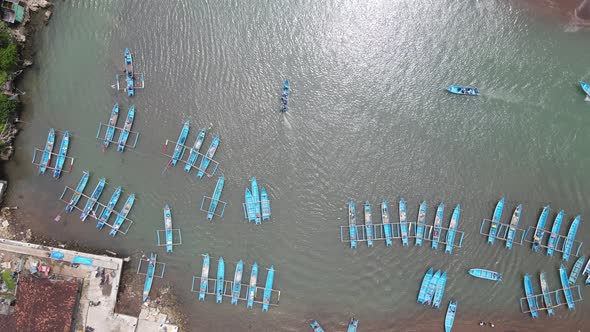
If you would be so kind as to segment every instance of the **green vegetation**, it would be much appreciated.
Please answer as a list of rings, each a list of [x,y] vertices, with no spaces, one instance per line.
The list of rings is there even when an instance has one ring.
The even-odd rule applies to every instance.
[[[14,290],[16,286],[16,282],[11,276],[11,272],[8,270],[4,270],[2,273],[1,278],[2,276],[2,280],[6,285],[9,290],[12,291]]]
[[[11,73],[17,68],[18,56],[18,49],[11,35],[8,27],[3,22],[0,26],[0,87],[4,85],[8,78],[10,73]],[[10,100],[5,94],[0,94],[0,132],[3,132],[5,128],[5,124],[10,117],[17,109],[17,102],[14,100]]]

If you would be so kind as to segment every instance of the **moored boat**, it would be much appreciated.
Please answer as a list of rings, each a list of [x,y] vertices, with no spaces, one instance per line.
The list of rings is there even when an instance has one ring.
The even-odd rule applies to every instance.
[[[426,298],[427,290],[430,284],[430,282],[433,276],[433,268],[429,268],[429,269],[424,276],[421,285],[418,296],[418,302],[423,304],[426,302]]]
[[[583,275],[588,275],[587,280],[586,278],[585,284],[589,284],[590,282],[590,258],[584,268]]]
[[[437,249],[440,238],[442,227],[442,223],[444,212],[444,204],[441,202],[438,207],[437,210],[434,222],[433,231],[432,243],[432,247],[433,249]]]
[[[164,208],[164,221],[165,225],[166,245],[166,251],[168,252],[172,252],[173,250],[173,242],[172,225],[172,221],[171,210],[168,204],[166,204]]]
[[[422,244],[424,233],[425,223],[426,217],[427,205],[425,201],[422,201],[419,209],[416,226],[416,232],[415,245],[417,246],[421,246]]]
[[[200,164],[197,176],[200,178],[202,178],[204,174],[205,174],[210,163],[218,147],[219,141],[220,140],[219,136],[215,136],[207,152],[203,157]]]
[[[324,331],[320,324],[315,320],[311,322],[310,325],[314,332],[324,332]]]
[[[529,307],[531,315],[534,318],[538,318],[538,310],[537,312],[538,307],[537,303],[536,298],[534,294],[530,277],[528,273],[526,273],[524,277],[524,281],[525,293],[526,297]]]
[[[116,128],[119,112],[119,107],[118,103],[115,103],[114,107],[113,107],[105,133],[105,138],[104,136],[102,151],[105,152],[109,145],[113,140]]]
[[[583,81],[580,81],[580,84],[583,90],[586,94],[586,95],[590,96],[590,84],[587,83]]]
[[[479,95],[479,91],[477,87],[451,85],[447,87],[447,91],[448,91],[454,94],[464,95],[477,96]]]
[[[261,202],[262,216],[262,220],[269,220],[271,215],[270,201],[268,197],[268,194],[264,186],[261,189]]]
[[[552,301],[545,273],[543,270],[540,274],[540,282],[543,295],[543,297],[544,305],[546,309],[549,316],[553,316],[554,312],[553,308]]]
[[[271,297],[274,278],[274,267],[275,266],[271,265],[269,270],[268,271],[266,282],[263,295],[263,305],[262,309],[264,312],[268,311],[270,304]]]
[[[544,207],[542,212],[539,218],[535,231],[533,239],[532,249],[536,252],[537,252],[540,247],[545,233],[544,229],[550,210],[550,206],[548,205]]]
[[[206,132],[206,128],[202,128],[193,146],[190,151],[190,153],[184,168],[185,171],[189,172],[196,162],[198,158],[201,147],[204,141]]]
[[[574,285],[578,278],[582,270],[583,265],[586,259],[586,256],[582,256],[577,259],[577,260],[573,267],[568,279],[568,283],[570,286]]]
[[[509,226],[509,230],[507,236],[506,247],[511,250],[513,243],[514,239],[517,229],[518,224],[520,219],[522,207],[522,204],[519,204],[516,208],[512,216],[511,221]]]
[[[256,224],[260,224],[262,220],[261,211],[260,197],[256,177],[252,177],[251,184],[251,191],[253,199],[254,206],[255,212],[255,220]]]
[[[218,266],[216,284],[216,303],[222,303],[224,292],[224,261],[222,257],[220,257],[218,262]]]
[[[451,332],[455,317],[456,313],[457,302],[452,300],[451,300],[448,307],[445,319],[445,332]]]
[[[56,165],[54,171],[53,177],[58,179],[61,175],[62,170],[66,159],[69,143],[69,134],[68,130],[66,130],[62,139],[58,156],[56,160]]]
[[[76,206],[79,201],[81,197],[81,195],[87,184],[89,177],[89,172],[87,171],[83,171],[83,175],[79,182],[73,195],[70,201],[66,207],[66,211],[69,213],[73,211],[74,207]]]
[[[350,321],[348,327],[347,332],[356,332],[359,324],[358,320],[353,317]]]
[[[446,272],[441,275],[441,276],[438,282],[433,299],[432,303],[433,307],[438,308],[439,308],[443,298],[446,284],[447,276]]]
[[[241,291],[241,283],[243,272],[243,262],[241,259],[237,264],[234,276],[231,299],[231,304],[235,304],[237,305],[240,295]]]
[[[87,201],[85,206],[81,214],[80,219],[84,222],[88,216],[91,212],[96,219],[96,216],[94,212],[94,208],[104,189],[104,187],[106,183],[106,178],[101,178],[98,183],[90,197],[87,198]]]
[[[49,166],[51,161],[53,148],[54,147],[55,137],[55,132],[54,128],[50,128],[50,129],[44,150],[42,156],[39,166],[39,171],[38,169],[39,174],[44,174],[46,170]]]
[[[281,94],[281,112],[287,112],[288,110],[288,104],[290,93],[290,84],[289,80],[285,80],[283,86]]]
[[[248,308],[252,308],[256,294],[257,290],[257,281],[258,267],[256,262],[254,262],[251,273],[248,290],[247,305]]]
[[[407,214],[406,203],[404,199],[405,198],[401,198],[399,204],[400,229],[401,233],[403,247],[408,245],[408,235]]]
[[[389,216],[389,212],[386,200],[384,199],[383,198],[381,205],[381,213],[382,223],[385,235],[386,245],[388,247],[392,245],[392,233],[390,221]]]
[[[564,212],[565,211],[561,210],[556,217],[553,224],[547,246],[547,255],[549,256],[553,256],[554,250],[559,238],[559,233],[564,213]]]
[[[117,187],[115,191],[111,197],[107,206],[104,207],[101,213],[96,227],[99,229],[103,228],[105,223],[108,223],[108,220],[120,197],[120,196],[122,189],[120,185],[119,187]]]
[[[157,255],[155,253],[151,253],[149,261],[148,268],[144,285],[143,294],[143,302],[145,302],[148,298],[152,285],[153,279],[155,272]]]
[[[135,194],[131,194],[128,198],[122,210],[118,213],[112,228],[109,233],[112,237],[116,236],[120,228],[124,222],[134,203],[135,198]]]
[[[494,281],[501,281],[502,279],[502,274],[492,271],[483,269],[475,268],[476,269],[471,269],[467,272],[471,275],[475,277]]]
[[[441,276],[441,271],[437,270],[430,281],[429,285],[426,291],[425,299],[425,303],[429,305],[431,305],[439,280]]]
[[[256,220],[256,216],[254,200],[251,193],[249,188],[246,188],[245,192],[245,196],[246,212],[248,218],[248,222],[253,222]]]
[[[488,242],[489,244],[493,244],[495,239],[499,224],[500,223],[503,209],[505,201],[503,197],[497,204],[495,208],[490,227],[490,229],[488,237]]]
[[[567,272],[566,271],[565,267],[562,263],[559,270],[560,278],[560,279],[567,304],[569,310],[575,310],[575,305],[573,297],[570,286],[568,282]]]
[[[121,152],[123,152],[126,146],[127,141],[129,137],[131,129],[133,124],[135,111],[134,110],[134,105],[131,105],[130,109],[129,110],[122,130],[119,137],[117,150]]]
[[[356,248],[357,244],[357,238],[356,217],[356,210],[354,201],[351,199],[349,199],[348,211],[349,213],[349,226],[350,244],[351,248]]]
[[[456,232],[460,217],[460,204],[458,204],[455,208],[453,212],[451,220],[449,225],[449,229],[446,236],[446,243],[445,252],[451,254],[455,240]]]
[[[182,159],[185,149],[184,142],[185,144],[186,139],[188,136],[190,128],[190,120],[186,120],[184,124],[176,144],[172,155],[172,159],[170,161],[170,165],[175,166],[178,160]]]
[[[575,238],[579,225],[581,218],[579,214],[574,220],[571,225],[567,236],[563,245],[563,258],[561,258],[565,261],[568,261],[574,244]]]
[[[373,247],[373,233],[372,214],[370,205],[368,201],[367,200],[364,206],[364,217],[367,242],[368,247]]]
[[[212,220],[215,214],[216,209],[224,186],[224,175],[222,174],[219,178],[216,185],[208,210],[207,218],[208,220]]]
[[[125,69],[127,89],[128,96],[130,97],[134,96],[135,87],[134,86],[134,72],[132,55],[129,49],[127,47],[125,50]]]
[[[204,301],[206,295],[208,291],[210,262],[210,258],[208,254],[205,254],[204,257],[203,261],[202,272],[200,281],[199,294],[199,300]]]

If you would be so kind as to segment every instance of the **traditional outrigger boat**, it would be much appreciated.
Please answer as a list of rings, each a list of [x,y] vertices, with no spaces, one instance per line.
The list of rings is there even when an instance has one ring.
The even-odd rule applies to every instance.
[[[219,258],[218,266],[216,284],[216,303],[222,303],[224,292],[224,261],[222,257]]]
[[[460,204],[458,204],[455,208],[453,212],[451,220],[449,225],[449,229],[446,236],[446,243],[445,252],[451,254],[452,252],[454,242],[457,228],[460,217]]]
[[[256,214],[254,202],[254,198],[253,198],[249,188],[246,188],[245,193],[246,213],[247,213],[248,221],[253,223],[256,219]]]
[[[171,159],[169,165],[175,166],[178,160],[182,158],[183,154],[184,154],[185,148],[184,144],[189,133],[190,125],[190,120],[186,120],[184,124],[180,134],[177,142]]]
[[[173,244],[172,223],[172,219],[170,207],[167,203],[164,208],[164,221],[165,225],[166,241],[166,251],[168,252],[172,252],[173,250]]]
[[[386,245],[388,247],[392,245],[392,233],[390,221],[389,216],[389,212],[386,200],[384,199],[383,198],[381,205],[381,215],[383,227],[385,235]]]
[[[586,95],[590,96],[590,84],[587,83],[583,81],[580,81],[580,84],[583,90],[586,94]]]
[[[117,150],[121,152],[123,152],[125,148],[133,123],[134,119],[134,105],[131,105],[131,106],[128,112],[126,120],[124,124],[123,130],[121,131],[118,142],[118,146]]]
[[[118,214],[116,219],[110,232],[110,235],[114,237],[118,232],[118,231],[124,222],[134,203],[135,198],[135,194],[131,194],[128,198],[123,208]]]
[[[199,300],[204,301],[206,295],[208,291],[209,271],[210,267],[210,258],[208,254],[205,254],[203,260],[202,272],[201,275],[199,291]]]
[[[566,271],[565,267],[562,263],[559,270],[560,278],[560,279],[566,300],[567,304],[569,310],[575,310],[575,305],[573,297],[570,286],[568,282],[567,272]]]
[[[66,211],[69,213],[73,211],[74,208],[80,200],[82,193],[86,186],[90,175],[88,171],[84,171],[82,176],[70,201],[66,207]]]
[[[582,270],[583,265],[586,259],[586,256],[582,256],[577,259],[577,260],[573,267],[568,279],[568,283],[570,286],[574,285],[578,278]]]
[[[526,297],[529,307],[531,315],[534,318],[538,318],[538,306],[535,295],[534,294],[530,277],[528,273],[526,273],[524,277],[524,281],[525,293]]]
[[[106,182],[106,178],[101,178],[98,183],[90,197],[88,198],[85,206],[80,216],[81,221],[85,221],[89,214],[92,213],[96,219],[96,217],[94,214],[94,208],[104,189]]]
[[[119,107],[118,103],[116,103],[113,108],[110,116],[107,128],[105,132],[105,138],[104,136],[102,151],[105,152],[109,145],[111,141],[113,141],[117,123],[119,112]]]
[[[56,165],[54,171],[53,177],[58,179],[61,175],[62,170],[65,162],[69,144],[69,134],[68,130],[66,130],[62,139],[60,148],[58,156],[56,160]]]
[[[281,112],[287,112],[288,110],[288,104],[290,92],[290,84],[289,80],[285,80],[284,83],[282,90],[281,97]]]
[[[430,282],[433,276],[433,268],[429,268],[429,269],[424,276],[421,285],[418,296],[418,302],[423,304],[426,302],[426,298],[427,290],[430,284]]]
[[[565,211],[561,210],[556,217],[553,225],[551,230],[551,234],[547,245],[547,255],[549,256],[553,256],[554,250],[559,238],[559,233],[561,225],[563,218],[564,212]]]
[[[408,235],[407,214],[406,203],[404,199],[405,198],[401,198],[399,204],[399,205],[400,227],[403,247],[408,245]]]
[[[373,247],[373,231],[372,216],[370,204],[367,200],[364,206],[364,217],[366,234],[368,247]]]
[[[536,252],[537,252],[541,245],[542,239],[545,233],[544,229],[550,210],[550,206],[548,205],[544,207],[539,219],[537,225],[533,239],[532,249]]]
[[[549,316],[553,316],[554,312],[553,308],[552,301],[545,273],[543,270],[540,274],[540,281],[545,307]]]
[[[500,273],[488,270],[476,268],[477,269],[471,269],[467,272],[471,275],[478,278],[490,280],[495,281],[501,281],[502,279],[502,274]]]
[[[358,320],[353,317],[350,321],[348,327],[347,332],[356,332],[358,327]]]
[[[274,267],[275,266],[271,265],[269,270],[267,276],[264,292],[263,297],[263,306],[262,311],[267,312],[269,308],[270,304],[271,297],[274,278]]]
[[[357,244],[357,236],[356,215],[356,210],[354,201],[350,198],[348,207],[349,221],[349,226],[350,244],[351,248],[356,248]]]
[[[516,208],[512,216],[511,221],[509,226],[509,230],[507,236],[506,247],[511,250],[513,243],[514,239],[517,229],[518,224],[520,219],[522,207],[522,204],[519,204]]]
[[[99,230],[103,228],[105,223],[108,223],[108,220],[120,197],[120,195],[122,191],[122,186],[118,186],[115,191],[111,197],[107,206],[104,207],[101,213],[96,226]]]
[[[447,87],[448,91],[454,94],[464,95],[477,96],[479,95],[479,91],[477,87],[463,86],[458,86],[452,85]]]
[[[256,219],[255,220],[256,224],[260,224],[262,220],[261,211],[260,197],[256,177],[252,177],[251,184],[251,191],[253,199],[254,207],[256,215],[255,214]]]
[[[568,261],[571,253],[572,248],[574,244],[575,238],[579,225],[581,218],[579,214],[574,220],[571,225],[566,239],[563,245],[563,259],[564,261]]]
[[[442,228],[442,223],[444,212],[444,204],[441,202],[438,207],[437,210],[434,222],[433,232],[432,243],[432,247],[433,249],[437,249],[440,238],[440,236]]]
[[[252,308],[254,303],[255,296],[257,291],[257,281],[258,267],[256,262],[254,262],[251,273],[249,285],[248,289],[247,306],[248,308]]]
[[[429,285],[426,291],[425,300],[426,305],[431,305],[437,286],[441,276],[441,271],[437,270],[430,281]]]
[[[416,226],[416,232],[415,245],[417,246],[421,246],[424,234],[425,223],[425,219],[427,210],[427,205],[425,201],[422,201],[419,209]]]
[[[224,175],[222,174],[219,178],[216,185],[213,196],[210,203],[208,210],[207,218],[210,222],[212,220],[216,210],[224,185]]]
[[[39,174],[44,174],[49,165],[51,161],[53,148],[54,147],[55,137],[55,132],[54,128],[50,128],[44,151],[43,152],[41,161],[39,165],[39,171],[38,169]]]
[[[198,174],[197,174],[199,178],[202,178],[206,171],[217,149],[220,140],[219,136],[215,136],[207,152],[203,158],[202,159],[199,168]]]
[[[153,279],[155,272],[157,257],[156,253],[151,253],[149,261],[148,268],[144,285],[143,296],[143,302],[147,301],[152,285]]]
[[[243,271],[243,262],[241,259],[237,264],[234,276],[231,299],[231,304],[235,304],[237,305],[240,295],[241,291],[241,283]]]
[[[500,223],[505,201],[503,197],[497,204],[495,208],[492,220],[488,237],[488,242],[489,244],[493,244],[498,230],[498,227]]]
[[[451,332],[454,321],[454,320],[456,313],[457,302],[452,300],[449,304],[446,315],[445,320],[445,332]]]
[[[438,282],[434,296],[432,303],[433,307],[438,308],[439,308],[443,298],[445,289],[447,276],[446,272],[441,275],[441,276]]]
[[[590,282],[590,258],[584,268],[583,275],[588,275],[587,280],[586,278],[585,284],[589,284]]]
[[[310,325],[314,332],[324,332],[324,331],[320,324],[315,320],[311,322]]]
[[[270,201],[268,197],[268,194],[264,186],[261,189],[261,201],[262,217],[262,221],[270,219],[271,214]]]
[[[134,74],[133,61],[132,56],[130,51],[127,47],[125,50],[125,70],[127,89],[128,96],[130,97],[134,96],[135,87],[134,80]]]
[[[185,165],[184,170],[188,172],[193,167],[197,160],[199,155],[200,150],[205,138],[206,132],[206,128],[202,128],[193,146],[190,151],[189,157]]]

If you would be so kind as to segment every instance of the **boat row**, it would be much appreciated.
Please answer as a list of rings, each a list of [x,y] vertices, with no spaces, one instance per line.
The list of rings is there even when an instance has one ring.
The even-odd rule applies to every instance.
[[[530,313],[533,318],[539,318],[539,311],[546,310],[549,316],[554,316],[554,308],[558,307],[566,304],[569,310],[575,310],[575,302],[583,300],[579,291],[579,286],[574,286],[576,276],[573,269],[570,274],[570,279],[567,274],[565,266],[561,263],[559,270],[559,275],[561,286],[560,290],[550,291],[545,272],[540,273],[541,294],[535,294],[532,283],[531,277],[527,272],[524,277],[525,298],[521,298],[521,308],[523,308],[523,312]],[[565,304],[559,299],[562,292],[565,299]],[[528,310],[524,310],[524,302],[528,306]],[[574,276],[574,280],[571,281],[572,276]],[[577,290],[576,294],[573,290]]]
[[[506,241],[506,247],[511,250],[518,230],[518,225],[521,217],[522,211],[522,204],[518,204],[514,211],[510,220],[510,224],[507,228],[503,228],[504,231],[501,231],[503,225],[501,221],[505,203],[505,199],[503,197],[497,204],[494,210],[490,225],[490,228],[488,233],[487,240],[488,244],[493,244],[496,238],[501,239]]]
[[[564,217],[564,210],[559,211],[559,212],[555,218],[550,232],[545,231],[545,227],[550,211],[550,206],[546,205],[543,209],[533,233],[532,250],[538,252],[539,248],[544,247],[548,256],[553,256],[555,251],[559,251],[563,253],[562,260],[568,261],[575,243],[575,239],[579,225],[581,221],[581,216],[579,215],[575,217],[570,226],[566,237],[560,236],[560,230]],[[548,233],[548,239],[545,245],[544,243],[544,238]],[[563,240],[560,248],[559,246],[561,237]]]
[[[442,302],[443,297],[446,285],[447,277],[446,272],[442,272],[439,270],[434,273],[433,268],[429,268],[423,278],[421,286],[419,292],[417,301],[418,303],[430,305],[435,308],[439,308]]]
[[[255,224],[261,224],[262,221],[269,220],[271,216],[271,211],[270,202],[267,191],[264,186],[259,189],[256,177],[252,177],[251,182],[251,189],[246,187],[245,194],[244,212],[246,219],[250,222],[255,222]]]
[[[128,145],[127,143],[132,132],[131,131],[135,117],[135,110],[134,105],[131,105],[127,113],[123,127],[117,127],[117,124],[119,116],[119,106],[117,102],[113,107],[109,118],[103,138],[102,151],[105,152],[111,143],[117,144],[117,150],[123,153],[126,147],[135,147],[137,140],[137,136],[132,145]],[[103,124],[101,123],[96,137],[99,138]],[[117,141],[113,140],[117,131],[120,133]]]
[[[53,177],[58,178],[61,176],[65,162],[68,159],[67,154],[69,146],[70,135],[68,130],[65,131],[61,141],[60,147],[58,153],[54,153],[53,151],[55,143],[55,128],[50,128],[44,149],[35,149],[32,163],[38,167],[38,174],[44,174],[49,169],[53,170]],[[40,161],[36,163],[37,155],[37,151],[42,152]],[[54,167],[51,166],[51,161],[54,155],[56,157],[56,161]],[[73,162],[73,158],[70,165],[71,169]]]
[[[353,317],[349,322],[347,330],[347,332],[356,332],[358,327],[358,323],[359,323],[357,319]],[[315,320],[309,323],[314,332],[324,332],[324,330],[319,323]]]
[[[194,143],[190,148],[189,155],[186,160],[182,159],[188,147],[185,144],[189,134],[190,128],[190,120],[186,120],[184,123],[171,156],[168,166],[175,166],[179,160],[185,163],[184,170],[189,173],[193,167],[198,169],[197,175],[200,179],[206,174],[219,145],[220,138],[217,134],[213,139],[207,151],[204,155],[200,153],[200,151],[206,139],[206,128],[201,129]],[[195,166],[199,159],[199,155],[202,157],[198,168]]]

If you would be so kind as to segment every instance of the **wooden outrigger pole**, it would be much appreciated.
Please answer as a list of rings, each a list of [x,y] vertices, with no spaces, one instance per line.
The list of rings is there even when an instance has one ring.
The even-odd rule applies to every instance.
[[[106,130],[110,127],[115,129],[115,134],[114,132],[113,138],[118,137],[120,136],[124,129],[120,127],[112,126],[99,122],[99,126],[96,137],[99,141],[103,141],[105,140],[102,128],[104,127],[106,132]],[[126,149],[127,148],[135,148],[139,137],[139,133],[135,131],[128,131],[131,139],[127,141],[129,142],[130,141],[134,143],[130,144],[125,144]],[[108,139],[109,143],[118,144],[119,142],[113,139],[114,140],[109,140]],[[134,138],[131,138],[132,134]]]
[[[34,147],[34,151],[32,160],[32,164],[38,167],[40,166],[41,162],[42,161],[37,161],[37,159],[38,151],[41,156],[45,152],[44,149],[40,149],[36,147]],[[69,162],[69,166],[65,169],[66,168],[62,169],[62,172],[71,173],[75,159],[74,158],[69,156],[64,156],[66,162],[70,161]],[[50,170],[54,170],[57,168],[48,164],[46,168]],[[50,153],[51,156],[59,157],[59,153],[51,152]],[[52,158],[49,160],[56,160],[57,162],[57,158]]]
[[[205,170],[200,168],[195,164],[191,165],[191,169],[194,169],[202,172],[209,177],[211,177],[215,175],[220,164],[214,159],[209,159],[210,163],[209,167]],[[174,154],[169,153],[168,150],[169,143],[172,143],[173,149],[177,144],[177,142],[172,140],[167,139],[162,148],[162,154],[169,158],[169,160],[172,160]],[[184,149],[189,151],[198,155],[197,160],[207,157],[205,155],[199,152],[194,151],[191,146],[185,145],[181,145]],[[184,153],[182,157],[176,161],[187,164],[190,153]],[[166,166],[164,171],[171,165],[169,161]]]
[[[480,228],[479,234],[480,234],[486,237],[486,240],[490,235],[494,238],[504,242],[508,241],[508,234],[510,230],[510,223],[502,223],[501,221],[497,221],[497,230],[494,236],[489,231],[493,220],[487,219],[483,219],[481,223]],[[523,245],[525,236],[527,232],[527,230],[519,228],[515,228],[514,239],[512,240],[512,244]]]

